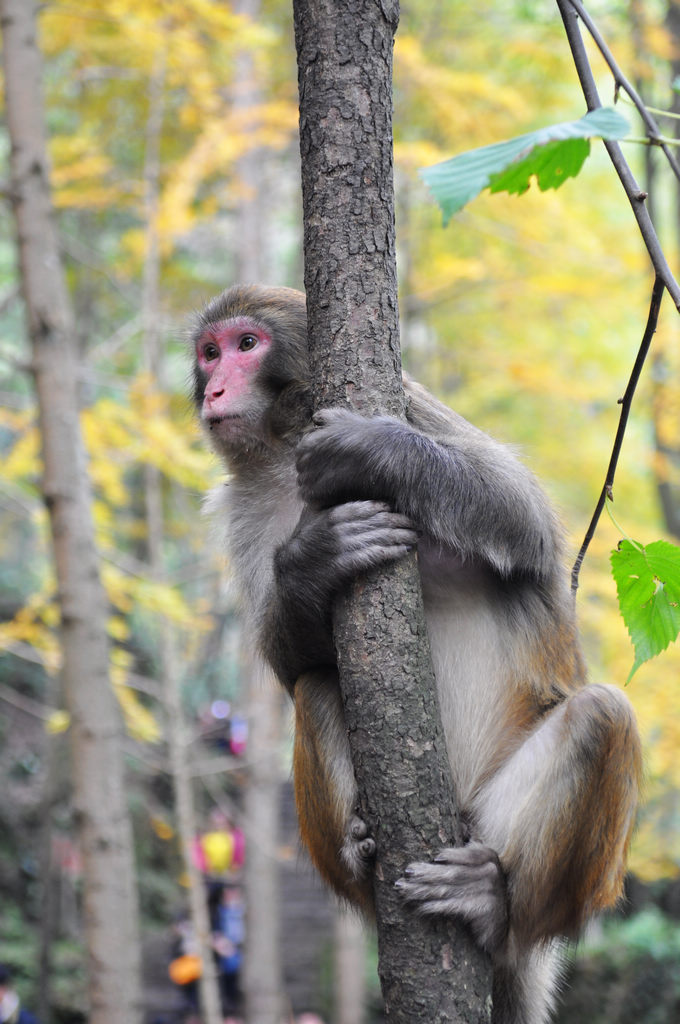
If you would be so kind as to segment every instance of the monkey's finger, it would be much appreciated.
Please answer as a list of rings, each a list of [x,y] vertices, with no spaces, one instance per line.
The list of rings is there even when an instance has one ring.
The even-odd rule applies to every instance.
[[[384,527],[377,525],[367,529],[366,523],[348,523],[338,529],[338,543],[350,549],[355,550],[370,546],[379,548],[401,546],[411,548],[417,545],[419,537],[414,530],[406,528],[394,528],[388,525]]]
[[[336,523],[345,522],[351,520],[367,519],[375,515],[382,513],[392,513],[392,509],[388,502],[372,500],[344,502],[335,506],[330,510],[329,515],[330,521]]]
[[[485,863],[492,862],[499,866],[499,860],[495,850],[484,844],[473,841],[462,846],[456,847],[444,847],[433,859],[435,864],[481,865]]]
[[[403,885],[398,887],[410,899],[450,898],[473,890],[480,894],[492,894],[505,888],[504,874],[497,856],[490,848],[476,844],[472,851],[473,855],[466,860],[462,858],[456,862],[449,859],[444,863],[439,860],[432,863],[427,862],[410,864],[404,872]],[[460,847],[461,852],[468,851],[469,847]],[[445,851],[449,853],[459,852],[456,850]]]
[[[343,422],[345,423],[353,419],[359,418],[358,415],[351,410],[338,407],[329,407],[317,411],[312,417],[312,422],[315,426],[322,427],[330,425],[334,423]]]
[[[394,884],[400,895],[407,903],[417,905],[418,912],[424,912],[423,907],[437,905],[448,908],[450,912],[461,913],[471,902],[479,905],[480,901],[492,901],[500,897],[504,890],[500,887],[480,883],[475,879],[461,880],[456,884],[444,884],[423,886],[400,879]]]
[[[417,883],[400,879],[395,882],[395,887],[402,898],[409,902],[422,904],[438,902],[447,902],[462,897],[466,891],[464,886],[455,887],[448,885],[430,885],[425,887]]]
[[[343,576],[350,576],[365,572],[391,561],[395,561],[405,557],[413,550],[413,545],[375,545],[371,544],[358,548],[352,548],[336,555],[335,560],[335,566],[339,574]]]
[[[395,512],[388,503],[384,502],[367,500],[342,503],[333,507],[329,513],[329,521],[333,524],[352,522],[375,522],[376,525],[415,530],[413,522],[405,515]]]

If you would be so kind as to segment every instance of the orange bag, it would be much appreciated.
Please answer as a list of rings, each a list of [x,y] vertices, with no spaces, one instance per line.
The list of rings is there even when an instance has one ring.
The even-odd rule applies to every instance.
[[[171,980],[178,985],[185,985],[200,978],[202,971],[202,966],[200,957],[193,954],[186,954],[175,959],[169,964],[168,971]]]

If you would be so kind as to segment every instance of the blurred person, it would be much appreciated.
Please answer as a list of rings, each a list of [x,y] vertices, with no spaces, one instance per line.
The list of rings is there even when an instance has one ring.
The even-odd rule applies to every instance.
[[[238,871],[244,864],[244,839],[242,831],[233,825],[228,815],[220,808],[215,808],[210,815],[210,826],[200,838],[200,843],[203,860],[202,870],[211,877],[222,877],[228,873]]]
[[[182,1013],[185,1024],[200,1024],[198,983],[202,967],[197,943],[191,922],[184,912],[177,915],[172,927],[171,961],[168,967],[169,977],[177,987],[182,999]]]
[[[241,1002],[240,983],[240,976],[245,928],[244,923],[244,907],[239,887],[227,884],[222,886],[212,915],[213,929],[213,947],[217,956],[220,990],[223,1012],[226,1016],[238,1010]]]
[[[0,1024],[39,1024],[38,1019],[30,1012],[22,1007],[19,996],[12,984],[11,970],[5,965],[0,964]]]

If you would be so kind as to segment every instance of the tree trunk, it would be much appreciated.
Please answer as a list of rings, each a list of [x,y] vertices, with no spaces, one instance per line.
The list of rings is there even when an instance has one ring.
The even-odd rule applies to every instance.
[[[182,704],[176,651],[169,623],[163,622],[161,626],[160,652],[168,730],[168,742],[175,801],[176,820],[184,866],[188,881],[189,913],[202,965],[198,988],[204,1024],[220,1024],[222,1018],[215,963],[212,951],[211,926],[207,903],[207,895],[202,876],[193,859],[193,844],[196,830],[192,780],[187,762],[188,737]]]
[[[367,415],[379,410],[402,416],[404,407],[399,346],[392,171],[391,82],[393,35],[398,18],[397,4],[388,0],[294,0],[299,82],[305,260],[311,362],[318,404],[348,404]],[[407,913],[393,886],[410,860],[425,858],[460,837],[428,646],[415,556],[386,571],[358,581],[347,601],[340,602],[334,621],[345,713],[363,814],[372,829],[378,848],[375,878],[380,973],[387,1019],[400,1024],[490,1020],[490,966],[465,931],[449,922],[424,922]]]
[[[182,702],[179,654],[170,623],[161,618],[158,634],[161,679],[164,695],[177,826],[188,885],[190,917],[202,965],[199,987],[200,1001],[205,1024],[221,1024],[222,1018],[205,884],[193,858],[193,844],[196,831],[193,782],[187,761],[188,738]],[[149,85],[149,111],[146,130],[145,190],[146,228],[146,254],[143,279],[142,315],[146,367],[160,387],[164,386],[160,340],[160,248],[157,226],[160,184],[160,146],[163,118],[165,71],[164,49],[160,47],[156,55]],[[151,575],[157,583],[167,583],[163,550],[164,522],[161,473],[155,465],[147,464],[144,473],[144,492],[146,512],[148,559]]]
[[[363,1024],[365,1010],[366,947],[364,925],[360,918],[350,910],[340,906],[336,908],[334,935],[334,1024]]]
[[[121,753],[121,717],[109,680],[106,597],[101,584],[94,536],[89,485],[78,414],[78,368],[74,350],[75,332],[52,218],[41,81],[41,60],[36,41],[35,9],[31,0],[1,0],[7,118],[11,143],[11,194],[17,223],[21,277],[31,339],[44,459],[43,491],[51,523],[61,614],[64,695],[70,713],[75,805],[80,827],[84,877],[84,924],[89,964],[90,1024],[134,1024],[140,1019],[139,944],[131,828],[126,804]]]
[[[245,796],[245,810],[247,846],[244,874],[247,913],[243,981],[246,1021],[250,1024],[280,1024],[283,1016],[283,975],[281,945],[280,875],[278,853],[282,774],[279,761],[283,710],[280,689],[270,672],[261,661],[249,658],[244,652],[241,677],[247,693],[249,726],[248,741],[248,772]],[[263,280],[263,266],[266,261],[263,172],[265,154],[263,150],[250,150],[236,164],[237,177],[250,192],[242,198],[237,211],[235,237],[241,241],[234,253],[235,279],[246,284]],[[244,113],[251,111],[262,101],[250,51],[242,50],[236,57],[231,99],[233,108]],[[234,0],[234,11],[257,23],[261,0]]]
[[[245,866],[246,908],[246,945],[243,975],[246,1016],[247,1024],[280,1024],[283,1014],[283,990],[281,956],[281,908],[279,887],[278,838],[279,832],[281,791],[281,767],[279,762],[281,742],[281,693],[269,669],[259,662],[246,668],[243,674],[248,680],[249,731],[248,736],[248,780],[245,798],[245,823],[247,843]]]

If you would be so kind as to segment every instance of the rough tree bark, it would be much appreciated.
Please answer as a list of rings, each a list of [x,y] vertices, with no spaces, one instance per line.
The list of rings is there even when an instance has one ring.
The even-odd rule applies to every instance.
[[[282,772],[279,762],[283,715],[280,690],[267,667],[244,651],[241,662],[249,714],[248,769],[245,797],[247,851],[244,870],[246,913],[245,954],[241,978],[247,1024],[280,1024],[284,1002],[281,930],[280,874],[277,853],[279,837]],[[237,161],[236,174],[247,193],[243,195],[237,211],[234,237],[248,242],[237,246],[234,255],[234,279],[245,283],[265,280],[264,266],[267,252],[264,205],[264,150],[251,150]],[[262,101],[251,51],[244,49],[236,55],[231,95],[232,108],[246,115],[253,112]],[[260,0],[234,0],[234,10],[256,24],[260,11]]]
[[[294,0],[299,86],[306,287],[313,377],[319,405],[350,405],[366,415],[378,410],[401,416],[404,410],[399,347],[392,168],[391,85],[393,36],[398,20],[398,4],[389,0]],[[463,929],[444,922],[427,923],[410,916],[398,899],[393,884],[410,860],[426,857],[460,837],[430,661],[415,557],[359,583],[337,610],[334,624],[344,703],[363,815],[373,831],[378,847],[375,882],[381,982],[388,1020],[399,1024],[488,1021],[490,1017],[490,966]]]
[[[133,1024],[140,1020],[139,945],[131,831],[126,802],[121,749],[121,718],[109,680],[106,597],[101,584],[94,536],[89,485],[78,414],[78,368],[74,348],[76,338],[52,217],[45,135],[41,58],[36,39],[35,9],[32,0],[4,0],[0,2],[7,115],[11,147],[11,197],[16,218],[21,279],[31,341],[44,460],[43,491],[51,526],[60,603],[64,695],[70,713],[74,801],[79,822],[84,876],[84,923],[89,970],[90,1024]]]

